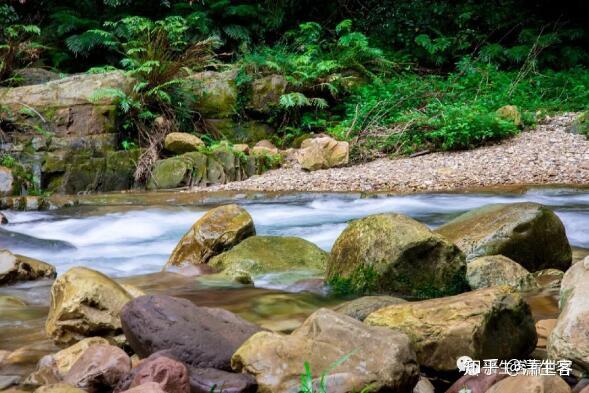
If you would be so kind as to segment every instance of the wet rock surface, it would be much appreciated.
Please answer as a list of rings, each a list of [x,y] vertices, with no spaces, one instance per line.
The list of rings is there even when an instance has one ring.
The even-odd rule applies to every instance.
[[[231,371],[230,362],[231,356],[240,345],[252,335],[262,329],[225,310],[196,306],[187,300],[166,296],[143,296],[132,301],[126,305],[121,313],[122,326],[129,345],[138,354],[142,357],[147,357],[156,352],[166,350],[177,359],[191,366],[199,368],[213,368]]]
[[[0,285],[5,285],[20,281],[28,281],[46,278],[46,279],[55,278],[56,276],[56,272],[55,267],[47,263],[31,258],[13,253],[5,249],[0,249]]]

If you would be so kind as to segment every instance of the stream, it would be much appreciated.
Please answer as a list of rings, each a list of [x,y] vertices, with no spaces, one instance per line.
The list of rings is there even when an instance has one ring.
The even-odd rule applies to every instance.
[[[86,205],[48,212],[5,212],[10,223],[0,229],[0,247],[54,264],[60,274],[72,267],[82,265],[102,272],[122,282],[133,284],[149,293],[161,293],[188,298],[198,305],[223,307],[267,328],[286,332],[295,328],[318,307],[335,305],[343,300],[307,293],[289,293],[282,290],[301,276],[301,272],[255,277],[255,288],[211,282],[160,271],[177,242],[196,220],[212,207],[227,202],[220,199],[205,204],[193,203],[167,203],[160,198],[155,202],[146,196],[144,201],[127,204]],[[408,215],[434,228],[464,212],[486,204],[531,201],[541,203],[554,209],[565,225],[569,239],[578,258],[589,245],[586,229],[589,225],[589,191],[558,189],[531,189],[523,193],[422,194],[402,196],[379,196],[361,197],[357,194],[304,194],[230,199],[245,207],[253,217],[258,235],[300,236],[328,251],[349,220],[377,213],[394,212]],[[48,310],[51,281],[37,281],[0,288],[0,350],[13,351],[11,365],[0,370],[0,375],[27,375],[42,355],[59,350],[44,336],[44,324]],[[551,317],[557,314],[555,291],[529,295],[528,300],[537,319]],[[15,295],[27,302],[26,306],[2,305],[2,295]]]

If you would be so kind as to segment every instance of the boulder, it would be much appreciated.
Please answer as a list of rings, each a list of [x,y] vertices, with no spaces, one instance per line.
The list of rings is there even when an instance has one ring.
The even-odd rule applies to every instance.
[[[327,280],[337,292],[343,292],[397,294],[419,297],[434,297],[454,294],[462,292],[469,288],[466,279],[466,262],[463,254],[456,246],[442,236],[433,232],[426,226],[408,217],[397,214],[379,214],[352,221],[340,235],[333,246],[327,270]]]
[[[286,92],[287,84],[288,84],[284,76],[280,75],[269,75],[253,80],[251,87],[252,91],[251,98],[246,106],[248,110],[260,113],[268,114],[279,106],[281,96]]]
[[[268,140],[261,140],[251,149],[250,150],[252,155],[256,156],[263,155],[275,155],[279,153],[279,151],[273,143]]]
[[[144,296],[134,299],[125,306],[121,314],[121,320],[124,332],[130,346],[140,357],[147,357],[156,352],[166,350],[177,359],[191,366],[199,368],[215,368],[225,370],[230,370],[230,358],[237,348],[249,337],[261,329],[232,313],[221,309],[202,307],[197,307],[188,300],[166,296]]]
[[[464,393],[467,388],[466,392],[475,393],[486,393],[491,386],[508,377],[508,374],[495,373],[487,374],[483,372],[477,375],[465,375],[458,379],[445,393]]]
[[[165,267],[176,266],[205,264],[214,256],[230,249],[248,237],[255,235],[255,226],[252,218],[246,210],[235,204],[230,204],[211,209],[196,222],[182,238],[173,251]]]
[[[167,356],[159,352],[142,361],[126,376],[120,380],[114,392],[120,392],[152,382],[157,383],[163,391],[177,393],[190,393],[189,374],[187,367],[182,363],[176,360],[172,357]]]
[[[204,142],[198,137],[194,135],[188,133],[178,132],[172,132],[165,136],[164,145],[165,149],[169,151],[177,154],[181,154],[189,152],[198,150],[200,147],[204,146]]]
[[[0,285],[5,285],[20,281],[27,281],[45,278],[56,278],[56,272],[55,267],[47,263],[28,257],[12,253],[5,249],[0,249]]]
[[[86,391],[64,383],[56,383],[58,384],[53,384],[40,387],[33,392],[35,393],[87,393]]]
[[[64,378],[64,382],[76,387],[97,393],[111,390],[131,369],[131,361],[129,357],[122,349],[111,345],[98,344],[89,347],[72,366]]]
[[[313,378],[313,384],[318,384],[324,372],[327,389],[330,393],[360,391],[364,388],[370,386],[372,391],[392,391],[400,393],[410,393],[419,379],[419,368],[408,338],[405,334],[381,328],[370,327],[352,318],[327,309],[320,309],[311,315],[302,325],[287,336],[269,332],[257,333],[244,343],[234,354],[231,363],[234,370],[251,374],[256,377],[260,392],[298,392],[301,376],[305,371],[306,361]]]
[[[338,141],[330,137],[326,136],[325,137],[311,138],[304,140],[301,145],[297,158],[303,169],[311,171],[346,165],[349,160],[349,146],[348,142]]]
[[[567,383],[560,377],[556,375],[548,376],[537,376],[519,375],[517,376],[509,377],[502,380],[493,385],[486,393],[570,393],[571,389]]]
[[[513,123],[517,127],[522,127],[523,125],[521,112],[517,106],[511,105],[506,105],[496,110],[497,117],[503,120],[509,121]]]
[[[506,285],[514,288],[519,291],[528,291],[540,288],[534,276],[519,264],[508,258],[501,255],[492,255],[476,258],[467,264],[467,279],[471,289],[479,289],[502,285]]]
[[[589,337],[587,333],[589,326],[589,287],[587,283],[589,279],[589,256],[582,261],[575,263],[565,274],[561,284],[559,306],[561,311],[556,324],[548,339],[547,347],[549,357],[553,359],[567,359],[573,361],[576,366],[589,371]]]
[[[507,287],[493,287],[449,297],[389,306],[376,311],[369,315],[363,322],[371,326],[382,326],[407,333],[411,339],[417,354],[419,365],[440,371],[456,370],[456,360],[462,356],[469,356],[474,359],[501,359],[524,358],[532,352],[536,345],[537,339],[534,323],[529,306],[518,293]]]
[[[47,335],[51,337],[55,343],[69,345],[88,337],[99,335],[119,343],[123,343],[121,324],[119,315],[123,305],[134,298],[123,287],[103,274],[85,267],[74,267],[56,279],[51,288],[50,308],[45,327]]]
[[[524,202],[509,204],[494,204],[484,206],[461,215],[443,226],[439,227],[436,231],[458,245],[466,255],[468,262],[480,256],[495,255],[503,255],[515,261],[531,272],[549,268],[565,270],[570,266],[572,258],[572,252],[566,235],[564,226],[558,217],[549,209],[537,203]]]
[[[65,376],[74,364],[90,346],[97,345],[109,345],[108,341],[101,337],[90,337],[82,340],[73,345],[53,354],[46,355],[38,362],[36,370],[25,380],[25,385],[34,386],[45,385],[62,381]]]
[[[196,103],[196,110],[205,117],[222,118],[228,118],[234,115],[236,111],[238,93],[235,81],[237,74],[237,70],[234,69],[222,72],[212,71],[205,71],[193,74],[188,78],[195,81],[194,89],[198,99]]]
[[[218,390],[227,393],[256,393],[258,386],[255,378],[249,374],[229,372],[210,368],[201,369],[195,368],[191,368],[190,375],[190,381],[191,393],[210,393]]]
[[[192,170],[192,166],[190,162],[179,157],[166,158],[168,159],[159,160],[155,163],[147,188],[151,190],[156,189],[170,189],[188,185],[188,180]]]
[[[13,194],[15,190],[14,189],[14,178],[12,172],[10,168],[0,166],[0,196],[9,196]]]
[[[365,296],[341,304],[334,308],[334,311],[344,314],[358,320],[363,321],[368,315],[377,310],[390,305],[405,303],[407,301],[400,298],[389,296]]]
[[[234,279],[241,281],[247,280],[252,281],[254,276],[266,273],[295,270],[310,270],[318,272],[324,271],[329,255],[314,244],[301,238],[293,237],[263,236],[251,236],[241,242],[231,249],[210,259],[209,265]]]

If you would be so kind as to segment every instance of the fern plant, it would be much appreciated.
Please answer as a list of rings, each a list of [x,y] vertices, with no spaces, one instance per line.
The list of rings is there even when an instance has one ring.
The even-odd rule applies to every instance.
[[[13,70],[18,67],[26,66],[39,58],[44,48],[44,46],[37,40],[41,34],[41,29],[36,25],[14,24],[0,28],[0,83],[6,83],[11,81],[6,81],[11,75]]]

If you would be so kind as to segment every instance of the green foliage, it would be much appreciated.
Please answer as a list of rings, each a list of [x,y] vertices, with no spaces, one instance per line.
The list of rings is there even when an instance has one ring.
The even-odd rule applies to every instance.
[[[496,110],[505,105],[516,105],[523,113],[522,119],[525,125],[531,125],[535,120],[537,113],[549,113],[557,111],[578,111],[585,107],[589,99],[589,71],[582,68],[573,69],[567,72],[557,72],[531,73],[526,75],[516,72],[499,71],[494,67],[471,63],[461,72],[445,76],[434,75],[424,76],[408,73],[396,75],[385,83],[372,84],[361,87],[346,103],[347,111],[346,120],[331,130],[338,137],[358,140],[354,152],[356,160],[373,158],[375,152],[390,154],[412,153],[424,150],[451,150],[472,148],[488,142],[513,135],[519,131],[513,123],[499,119],[496,115]]]
[[[15,68],[25,66],[37,60],[40,56],[44,48],[38,41],[41,31],[37,25],[21,24],[11,24],[0,27],[0,83],[8,83],[7,79],[11,76],[12,72]]]

